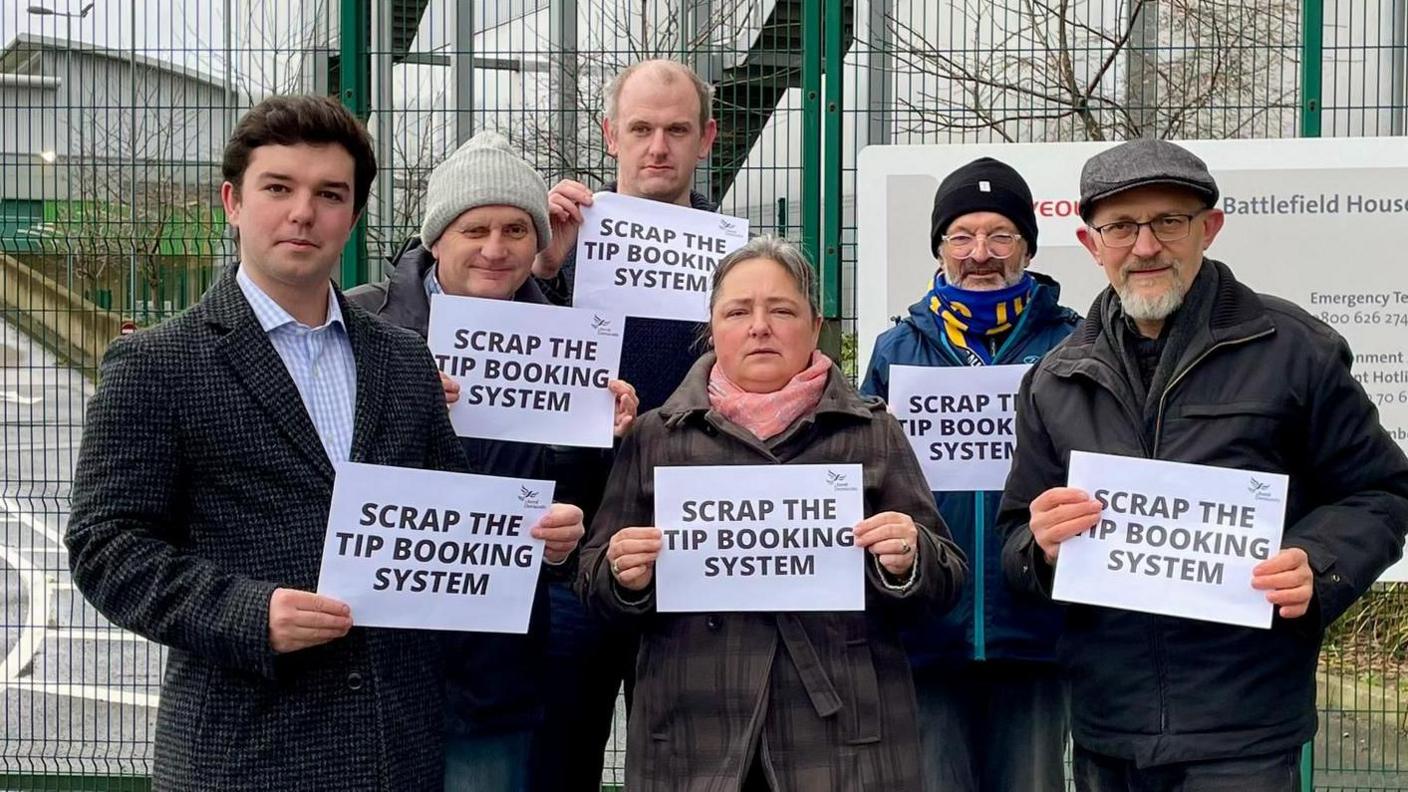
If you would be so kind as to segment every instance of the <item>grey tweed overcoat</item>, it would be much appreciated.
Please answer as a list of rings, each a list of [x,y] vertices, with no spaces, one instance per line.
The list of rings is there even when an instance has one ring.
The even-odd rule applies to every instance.
[[[342,640],[290,654],[274,655],[267,639],[269,600],[274,587],[316,588],[334,472],[291,378],[249,306],[230,269],[195,307],[179,317],[115,342],[104,359],[98,388],[89,408],[74,484],[72,514],[66,537],[75,582],[84,595],[111,621],[171,648],[162,688],[155,736],[154,787],[161,790],[439,790],[443,771],[441,673],[434,632],[355,628]],[[432,360],[421,338],[378,321],[338,296],[356,361],[357,379],[352,460],[378,464],[453,470],[467,469],[464,453],[452,430]]]
[[[762,761],[775,792],[905,792],[922,789],[915,695],[907,659],[896,634],[899,627],[954,602],[966,573],[965,562],[937,512],[928,486],[899,425],[878,399],[861,398],[834,366],[818,407],[766,444],[710,408],[706,385],[714,354],[701,357],[679,389],[663,406],[642,416],[624,440],[582,556],[578,585],[591,608],[611,619],[636,621],[643,629],[626,755],[627,788],[633,792],[736,792],[754,761]],[[661,465],[830,464],[858,463],[864,466],[863,493],[866,516],[892,510],[910,515],[920,527],[917,579],[904,591],[891,590],[870,557],[866,557],[867,603],[863,612],[657,614],[651,587],[643,598],[617,589],[605,554],[611,535],[624,527],[654,525],[654,469]]]

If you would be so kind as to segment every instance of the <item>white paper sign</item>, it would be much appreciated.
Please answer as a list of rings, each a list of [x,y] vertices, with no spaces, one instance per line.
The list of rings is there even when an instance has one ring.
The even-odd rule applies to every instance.
[[[1288,484],[1286,475],[1072,451],[1067,483],[1091,494],[1105,506],[1097,527],[1062,544],[1055,573],[1053,595],[1055,599],[1252,627],[1270,628],[1274,609],[1263,592],[1251,588],[1252,568],[1280,551]]]
[[[864,609],[864,551],[854,545],[853,527],[863,518],[863,486],[861,465],[786,465],[663,467],[655,468],[655,518],[665,537],[655,569],[656,607],[659,612],[738,611],[851,611]]]
[[[345,462],[338,463],[317,591],[349,604],[355,625],[364,626],[514,633],[527,633],[544,545],[528,533],[551,506],[554,482],[473,475]]]
[[[440,370],[461,384],[460,399],[449,407],[452,424],[459,436],[573,446],[611,447],[613,438],[614,399],[606,384],[618,373],[624,320],[619,313],[436,294],[432,297],[428,344]]]
[[[932,491],[1002,491],[1015,447],[1014,419],[1016,394],[1029,365],[943,367],[891,365],[890,370],[890,408],[905,430]]]
[[[749,220],[662,202],[603,192],[595,194],[592,206],[582,206],[583,224],[578,236],[573,304],[581,308],[619,311],[627,316],[707,322],[711,274],[720,259],[748,241]]]

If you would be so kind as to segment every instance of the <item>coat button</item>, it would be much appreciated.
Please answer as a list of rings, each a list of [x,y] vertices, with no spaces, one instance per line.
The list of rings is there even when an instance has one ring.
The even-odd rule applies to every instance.
[[[709,615],[706,620],[706,625],[709,630],[714,631],[718,631],[722,625],[722,619],[716,615]]]
[[[713,437],[717,435],[717,429],[711,424],[706,423],[702,430],[706,436]]]
[[[1332,582],[1337,584],[1341,582],[1341,576],[1336,573],[1331,573],[1330,579]]]
[[[363,685],[363,676],[358,672],[353,671],[348,674],[346,681],[349,689],[355,691],[361,689]]]

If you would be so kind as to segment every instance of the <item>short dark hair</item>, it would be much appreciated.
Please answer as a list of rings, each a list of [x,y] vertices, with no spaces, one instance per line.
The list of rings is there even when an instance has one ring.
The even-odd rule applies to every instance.
[[[365,207],[377,167],[370,137],[361,121],[332,97],[311,95],[286,95],[268,98],[251,108],[238,122],[224,150],[222,169],[223,178],[239,190],[254,150],[265,145],[334,144],[342,146],[353,158],[355,164],[354,209],[358,213]]]

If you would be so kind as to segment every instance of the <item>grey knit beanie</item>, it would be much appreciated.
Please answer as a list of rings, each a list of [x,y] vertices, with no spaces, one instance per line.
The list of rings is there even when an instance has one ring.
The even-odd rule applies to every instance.
[[[537,236],[537,250],[541,251],[548,246],[551,236],[548,209],[548,191],[545,181],[529,164],[511,150],[508,140],[499,132],[484,130],[472,137],[431,172],[427,183],[425,214],[421,230],[421,243],[426,248],[432,246],[452,221],[465,211],[482,206],[505,205],[521,209],[532,218]]]

